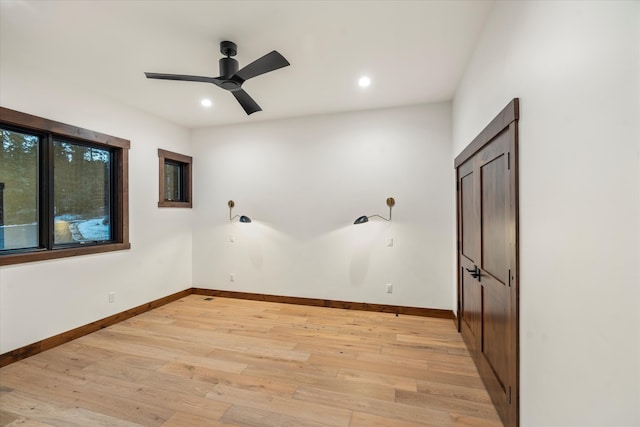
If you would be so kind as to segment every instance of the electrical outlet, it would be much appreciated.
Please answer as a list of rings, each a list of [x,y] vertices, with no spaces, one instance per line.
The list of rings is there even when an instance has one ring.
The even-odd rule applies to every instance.
[[[229,241],[230,243],[234,243],[235,241],[235,236],[231,235],[229,237]]]
[[[115,292],[109,292],[108,297],[109,304],[110,303],[114,303],[115,301]]]
[[[386,289],[387,293],[392,293],[393,291],[393,285],[389,283],[386,285]]]
[[[230,273],[230,274],[229,278],[230,282],[234,282],[235,280],[235,275],[234,273]]]
[[[394,239],[391,237],[387,239],[387,247],[393,247],[394,243]]]

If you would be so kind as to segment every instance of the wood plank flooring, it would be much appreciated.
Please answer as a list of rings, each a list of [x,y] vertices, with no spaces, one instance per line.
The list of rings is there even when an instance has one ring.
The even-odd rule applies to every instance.
[[[502,426],[466,349],[451,320],[222,298],[208,299],[198,295],[190,296],[0,369],[0,425],[5,426],[289,426],[374,427],[378,426],[495,427]]]

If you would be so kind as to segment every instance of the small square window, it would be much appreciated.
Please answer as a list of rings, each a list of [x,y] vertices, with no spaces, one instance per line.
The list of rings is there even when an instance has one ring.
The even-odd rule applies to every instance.
[[[180,154],[158,149],[159,163],[159,207],[192,207],[192,188],[191,184],[192,176],[192,157],[187,156]]]

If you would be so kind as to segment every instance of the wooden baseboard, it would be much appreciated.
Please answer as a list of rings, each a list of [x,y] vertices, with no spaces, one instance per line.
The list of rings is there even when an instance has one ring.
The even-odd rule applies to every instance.
[[[334,308],[347,309],[429,317],[449,319],[454,319],[454,313],[450,310],[435,309],[353,302],[261,294],[194,288],[190,288],[173,294],[76,328],[0,355],[0,368],[83,336],[107,327],[192,294],[207,296],[231,298],[292,304]]]
[[[173,294],[110,316],[45,339],[0,355],[0,367],[2,367],[68,342],[135,316],[177,300],[193,293],[191,288]]]
[[[454,319],[454,313],[450,310],[436,309],[378,304],[353,302],[310,298],[282,296],[229,291],[215,290],[199,288],[192,288],[192,293],[199,295],[242,299],[282,303],[313,306],[379,312],[427,317],[431,317],[449,319]]]

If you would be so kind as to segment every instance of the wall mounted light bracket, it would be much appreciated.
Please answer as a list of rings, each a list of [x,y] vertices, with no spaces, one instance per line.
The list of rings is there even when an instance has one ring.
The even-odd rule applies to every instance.
[[[247,216],[243,215],[236,215],[232,217],[232,210],[235,205],[235,203],[232,199],[228,201],[229,213],[229,220],[232,221],[236,218],[239,217],[239,222],[246,223],[252,223],[251,219]]]
[[[360,224],[365,223],[369,221],[369,218],[376,217],[380,218],[386,221],[391,221],[392,217],[392,208],[395,204],[395,199],[392,197],[390,197],[386,199],[386,203],[389,208],[389,217],[388,219],[379,215],[376,214],[368,216],[364,215],[357,218],[354,222],[354,224]]]

